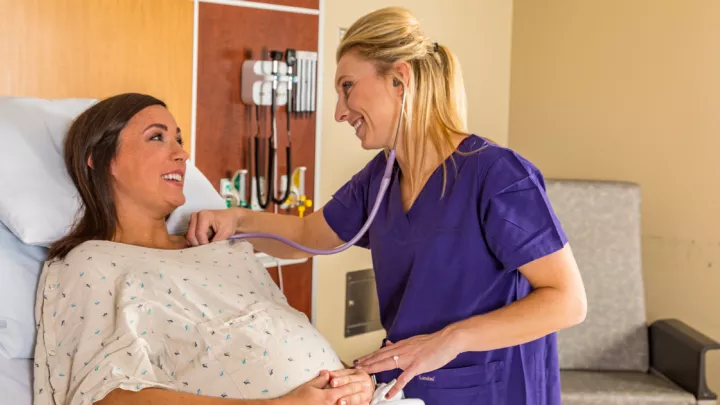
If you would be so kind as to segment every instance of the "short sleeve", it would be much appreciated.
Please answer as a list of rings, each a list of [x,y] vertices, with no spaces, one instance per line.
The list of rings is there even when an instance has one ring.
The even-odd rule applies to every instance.
[[[525,159],[513,152],[508,151],[496,160],[480,177],[483,181],[479,209],[481,225],[490,249],[506,270],[514,270],[530,262],[560,250],[567,242],[567,238],[546,194],[544,179],[539,170]]]
[[[353,238],[365,223],[369,215],[368,202],[371,183],[378,166],[381,156],[379,155],[357,173],[334,194],[329,202],[324,206],[323,211],[325,220],[342,241],[347,242]],[[355,245],[364,248],[369,248],[369,231]]]
[[[99,250],[75,248],[63,262],[58,261],[46,267],[44,285],[46,298],[41,303],[39,333],[43,337],[37,342],[36,352],[40,382],[35,385],[35,394],[50,392],[53,400],[48,403],[63,403],[67,405],[88,405],[99,401],[115,389],[137,391],[147,388],[173,389],[169,371],[160,364],[162,359],[152,347],[164,347],[163,336],[152,329],[137,336],[132,329],[125,327],[139,321],[133,305],[120,309],[123,302],[114,282],[104,276],[112,274]],[[42,405],[44,397],[40,396],[34,405]]]

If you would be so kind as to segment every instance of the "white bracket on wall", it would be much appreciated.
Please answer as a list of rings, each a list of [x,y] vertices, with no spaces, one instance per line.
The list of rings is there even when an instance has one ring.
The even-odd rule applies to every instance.
[[[273,81],[272,68],[273,61],[267,60],[248,60],[243,62],[241,80],[241,96],[243,103],[250,105],[270,106],[272,99],[272,85]],[[283,61],[278,61],[278,74],[277,72],[278,86],[276,96],[276,106],[282,106],[287,104],[287,83],[289,79],[287,75],[287,64]]]

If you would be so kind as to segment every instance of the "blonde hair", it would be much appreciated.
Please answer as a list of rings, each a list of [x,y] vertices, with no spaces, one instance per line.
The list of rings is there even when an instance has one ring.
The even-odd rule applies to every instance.
[[[451,155],[454,150],[453,135],[467,135],[466,95],[460,66],[454,54],[445,46],[432,42],[422,31],[418,21],[409,10],[399,7],[390,7],[377,10],[360,18],[346,32],[336,52],[336,61],[349,52],[353,52],[361,58],[374,62],[379,75],[390,75],[395,62],[404,61],[409,64],[411,71],[409,82],[405,89],[406,94],[405,119],[403,125],[404,135],[399,146],[408,160],[410,172],[402,174],[408,178],[413,196],[420,186],[423,165],[429,144],[442,156]],[[443,159],[443,195],[447,180],[447,170]]]

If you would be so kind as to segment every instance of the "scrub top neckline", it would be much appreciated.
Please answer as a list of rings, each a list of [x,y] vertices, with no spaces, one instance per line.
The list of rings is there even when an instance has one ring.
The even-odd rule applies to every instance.
[[[409,224],[410,218],[419,201],[434,180],[437,175],[442,171],[443,165],[448,166],[454,159],[456,154],[459,152],[467,153],[466,143],[471,139],[486,142],[481,138],[474,134],[470,134],[463,139],[461,141],[452,153],[441,163],[435,168],[423,185],[415,199],[407,211],[405,211],[402,201],[402,193],[400,187],[400,181],[402,172],[397,161],[394,164],[396,174],[392,183],[390,191],[391,205],[396,205],[390,209],[399,209],[402,218]],[[474,141],[470,146],[475,145]]]

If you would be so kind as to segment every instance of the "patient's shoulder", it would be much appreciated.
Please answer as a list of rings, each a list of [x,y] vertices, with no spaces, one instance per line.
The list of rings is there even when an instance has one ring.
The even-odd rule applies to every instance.
[[[175,262],[180,263],[190,262],[198,264],[211,263],[220,255],[243,255],[250,256],[253,252],[253,247],[249,242],[242,240],[228,240],[195,247],[174,250],[150,248],[108,241],[93,241],[84,242],[70,251],[64,259],[48,262],[49,266],[60,266],[83,269],[101,269],[111,266],[120,268],[130,266],[136,269],[144,268],[159,263]]]
[[[121,249],[118,249],[117,243],[106,241],[98,241],[92,240],[81,243],[71,250],[64,258],[60,259],[49,260],[46,264],[49,266],[55,266],[74,267],[88,265],[95,267],[99,264],[109,259],[114,259],[122,256]]]

